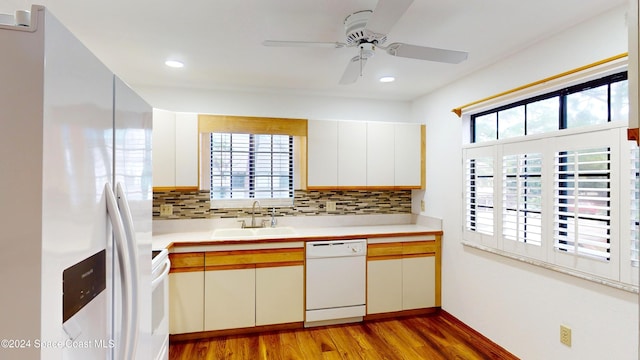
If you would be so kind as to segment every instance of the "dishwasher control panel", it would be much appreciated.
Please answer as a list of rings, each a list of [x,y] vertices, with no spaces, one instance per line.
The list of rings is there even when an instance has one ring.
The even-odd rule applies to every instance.
[[[306,245],[306,258],[344,257],[347,256],[366,256],[367,247],[367,243],[366,239],[357,239],[353,240],[342,240],[320,241],[308,242]]]

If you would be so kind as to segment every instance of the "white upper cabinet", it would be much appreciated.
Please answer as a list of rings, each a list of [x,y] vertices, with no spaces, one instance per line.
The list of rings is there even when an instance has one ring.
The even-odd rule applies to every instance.
[[[198,115],[195,113],[176,113],[175,128],[175,153],[176,169],[175,178],[177,187],[198,187]]]
[[[374,122],[340,121],[310,120],[308,124],[308,175],[307,184],[308,188],[350,188],[387,187],[421,188],[423,152],[423,133],[421,124]]]
[[[395,186],[405,186],[410,187],[421,186],[422,156],[423,139],[422,132],[422,126],[419,124],[399,124],[394,124],[394,162],[395,166],[394,171],[394,182]]]
[[[198,118],[196,113],[176,113],[158,109],[153,109],[153,186],[169,188],[186,187],[198,187]]]
[[[336,187],[338,180],[338,121],[328,121],[312,120],[308,122],[307,148],[308,146],[308,179],[307,186],[312,187]]]
[[[366,156],[367,163],[366,176],[366,186],[385,186],[394,185],[395,158],[394,153],[394,123],[368,122],[366,130],[367,139],[366,146],[367,151]]]
[[[152,151],[153,167],[153,187],[175,187],[175,131],[175,113],[163,110],[153,109]]]
[[[338,126],[338,186],[345,187],[350,187],[366,185],[367,181],[367,123],[363,122],[349,121],[339,121]]]

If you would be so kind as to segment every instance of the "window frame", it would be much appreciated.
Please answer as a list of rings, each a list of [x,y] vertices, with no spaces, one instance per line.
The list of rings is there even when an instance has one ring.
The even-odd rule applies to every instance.
[[[209,177],[210,181],[210,194],[211,208],[223,206],[229,201],[233,201],[233,205],[242,201],[253,201],[258,200],[273,206],[277,205],[282,206],[288,206],[292,205],[294,197],[294,188],[293,184],[294,170],[294,155],[293,136],[289,135],[269,134],[254,134],[209,132],[210,137],[209,142],[209,148],[211,153],[210,160],[210,173]],[[257,196],[260,191],[257,184],[259,178],[264,177],[274,178],[273,158],[275,154],[282,154],[285,152],[274,152],[273,141],[273,136],[284,136],[288,137],[288,172],[288,182],[287,197],[278,197],[273,195],[275,191],[273,187],[274,181],[270,181],[270,187],[271,197],[266,197]],[[247,161],[247,170],[243,177],[247,188],[242,190],[234,191],[233,181],[239,177],[233,173],[233,153],[246,153]],[[227,174],[214,172],[214,153],[228,153],[230,161],[230,169],[231,173]],[[211,191],[215,186],[213,176],[220,176],[222,182],[224,177],[229,177],[229,198],[217,198],[213,196],[217,192]],[[270,171],[271,175],[267,176],[258,174],[256,157],[259,154],[270,154],[271,164]],[[223,150],[217,151],[214,138],[217,135],[229,135],[229,151]],[[257,143],[256,136],[267,136],[271,137],[271,150],[267,152],[262,151],[257,148]],[[247,136],[249,141],[245,144],[244,142],[239,143],[240,146],[247,145],[245,149],[233,151],[234,137],[239,136]],[[234,192],[247,196],[234,197]]]
[[[526,105],[556,97],[560,99],[559,103],[558,126],[557,130],[562,130],[572,128],[567,126],[567,115],[566,111],[567,103],[566,99],[568,95],[599,87],[604,85],[608,85],[608,114],[607,123],[611,122],[611,84],[623,81],[628,80],[628,75],[627,71],[616,72],[616,73],[601,77],[578,84],[558,89],[553,91],[499,106],[470,115],[470,143],[477,143],[476,133],[477,131],[475,119],[489,114],[496,113],[496,138],[487,141],[498,141],[502,140],[499,135],[499,112],[522,106],[524,106],[524,136],[528,136],[527,109]]]
[[[631,204],[621,204],[632,187],[630,180],[625,174],[629,171],[623,149],[627,147],[626,132],[627,123],[618,118],[612,123],[612,85],[627,80],[627,72],[618,70],[616,72],[577,84],[572,85],[486,110],[467,115],[470,143],[463,146],[463,207],[463,243],[569,274],[611,284],[624,288],[631,286],[638,289],[638,268],[631,265],[631,232],[627,230],[632,223],[629,214]],[[610,254],[608,261],[584,256],[576,256],[556,249],[554,235],[554,178],[556,173],[554,152],[578,150],[608,146],[610,150],[609,198]],[[537,251],[526,243],[505,239],[503,235],[503,199],[505,188],[503,176],[503,155],[541,152],[543,156],[541,182],[543,189],[541,230],[542,244]],[[467,161],[481,154],[494,154],[494,236],[488,236],[468,229],[468,183]],[[606,122],[595,125],[567,127],[566,117],[567,95],[597,87],[607,84],[607,115]],[[526,105],[558,96],[558,129],[529,135]],[[524,123],[525,135],[503,139],[499,138],[498,112],[524,105]],[[488,115],[495,113],[495,139],[477,142],[475,118]],[[627,221],[621,220],[620,216],[626,216]]]
[[[304,188],[302,184],[306,184],[306,155],[307,119],[285,118],[276,118],[199,114],[198,120],[199,146],[200,150],[199,177],[200,190],[210,191],[210,163],[211,159],[209,133],[238,133],[260,135],[286,135],[292,137],[293,155],[293,189],[294,193],[290,200],[256,198],[242,199],[234,199],[210,201],[210,208],[251,208],[253,201],[258,200],[263,207],[292,207],[295,196],[295,190]]]

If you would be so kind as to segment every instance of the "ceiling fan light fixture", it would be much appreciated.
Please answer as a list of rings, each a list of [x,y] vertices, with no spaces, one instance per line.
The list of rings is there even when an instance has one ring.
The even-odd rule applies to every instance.
[[[166,60],[165,63],[166,66],[173,68],[182,68],[184,67],[184,63],[180,61],[174,60]]]
[[[379,82],[384,83],[388,83],[393,82],[395,81],[395,77],[391,76],[383,76],[379,78]]]
[[[375,51],[375,46],[371,43],[363,43],[361,44],[360,45],[360,55],[362,59],[368,59],[374,56],[375,54],[374,49]]]

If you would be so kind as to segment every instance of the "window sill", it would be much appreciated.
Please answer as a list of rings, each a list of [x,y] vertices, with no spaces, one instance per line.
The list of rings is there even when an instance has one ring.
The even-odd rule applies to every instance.
[[[465,246],[487,252],[542,268],[572,276],[606,286],[632,293],[639,293],[639,287],[589,274],[555,265],[545,262],[525,257],[468,241],[463,240],[462,243]]]

